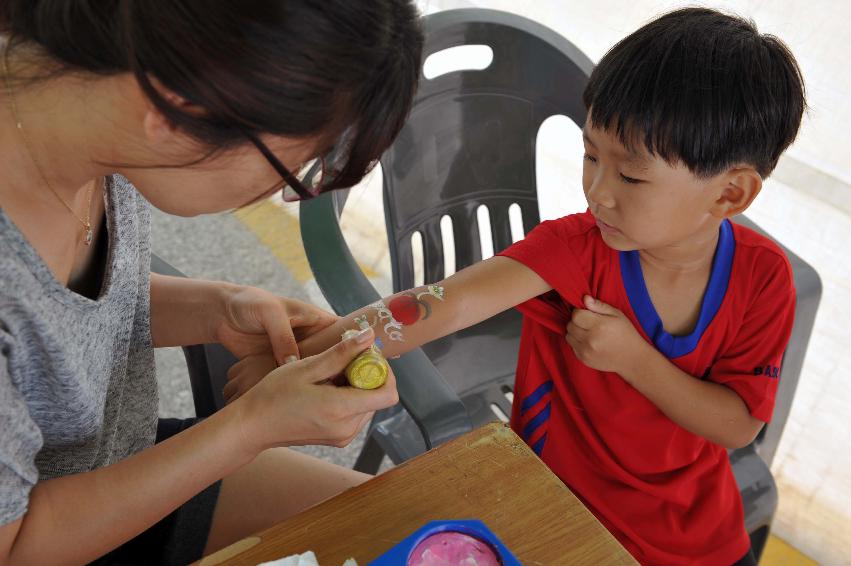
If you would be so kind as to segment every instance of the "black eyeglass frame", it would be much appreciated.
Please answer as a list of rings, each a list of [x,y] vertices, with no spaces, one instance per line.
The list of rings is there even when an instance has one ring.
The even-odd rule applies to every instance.
[[[286,184],[282,189],[282,193],[288,185],[298,196],[298,200],[308,200],[313,198],[319,194],[319,188],[315,188],[311,190],[302,183],[269,149],[257,136],[250,132],[245,131],[244,134],[261,153],[280,176]],[[319,172],[324,169],[324,157],[318,159],[314,165],[305,174],[304,178],[311,179]]]

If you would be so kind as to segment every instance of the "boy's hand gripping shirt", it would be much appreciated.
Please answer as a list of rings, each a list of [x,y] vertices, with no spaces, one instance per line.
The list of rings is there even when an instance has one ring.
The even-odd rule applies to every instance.
[[[722,225],[710,277],[695,330],[687,336],[673,336],[665,332],[645,286],[637,252],[619,252],[606,246],[590,212],[542,223],[526,237],[500,254],[530,267],[553,287],[553,291],[518,306],[524,317],[511,421],[514,429],[642,564],[731,564],[746,554],[750,543],[744,525],[742,503],[725,448],[681,428],[617,374],[590,369],[577,359],[564,337],[572,308],[581,308],[586,294],[622,310],[643,337],[685,373],[730,387],[743,399],[752,416],[767,423],[771,417],[782,357],[792,329],[795,300],[791,266],[778,245],[750,230],[726,221]]]

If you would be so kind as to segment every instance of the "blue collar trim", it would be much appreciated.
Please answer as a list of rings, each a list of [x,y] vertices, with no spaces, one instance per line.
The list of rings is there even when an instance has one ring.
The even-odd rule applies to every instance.
[[[725,219],[720,226],[719,237],[708,284],[703,299],[697,325],[690,335],[682,336],[674,336],[665,331],[647,290],[640,262],[639,253],[633,250],[619,253],[621,274],[631,307],[645,332],[659,351],[671,359],[686,355],[694,351],[705,331],[719,310],[728,288],[735,250],[735,239],[730,221]]]

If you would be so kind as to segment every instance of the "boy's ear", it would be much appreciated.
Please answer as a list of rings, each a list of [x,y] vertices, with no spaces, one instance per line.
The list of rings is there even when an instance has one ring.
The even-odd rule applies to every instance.
[[[722,178],[722,187],[720,195],[714,202],[711,210],[712,214],[719,218],[729,218],[744,212],[750,205],[761,190],[763,182],[762,177],[751,167],[740,167],[728,171]]]

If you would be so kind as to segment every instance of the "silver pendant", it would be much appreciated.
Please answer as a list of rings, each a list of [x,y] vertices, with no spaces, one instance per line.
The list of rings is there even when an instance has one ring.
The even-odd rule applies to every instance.
[[[90,228],[86,228],[85,232],[84,241],[85,245],[90,246],[93,240],[93,230]]]

